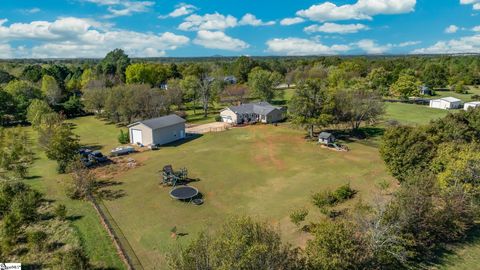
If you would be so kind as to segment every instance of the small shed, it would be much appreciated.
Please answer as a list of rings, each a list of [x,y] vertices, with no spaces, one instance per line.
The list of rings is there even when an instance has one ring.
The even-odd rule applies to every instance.
[[[446,109],[446,110],[451,109],[457,109],[461,107],[462,105],[462,101],[459,99],[452,97],[446,97],[444,98],[437,99],[433,100],[430,100],[430,106],[431,108]]]
[[[480,101],[471,101],[473,102],[468,102],[464,104],[464,110],[466,110],[466,111],[471,108],[473,109],[478,108],[480,108]]]
[[[136,122],[128,126],[131,144],[150,145],[161,145],[170,143],[185,138],[186,135],[185,130],[185,120],[174,114],[165,116]]]
[[[423,95],[427,95],[432,96],[433,94],[433,92],[429,87],[425,86],[421,86],[420,89],[420,94]]]
[[[333,134],[326,132],[321,132],[319,135],[319,143],[326,144],[326,145],[329,144],[334,143],[336,139],[335,138],[333,135]]]

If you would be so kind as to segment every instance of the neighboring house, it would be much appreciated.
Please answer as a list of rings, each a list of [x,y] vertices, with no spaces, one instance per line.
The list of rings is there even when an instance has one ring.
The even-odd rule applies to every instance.
[[[459,99],[452,97],[446,97],[444,98],[437,99],[433,100],[430,100],[430,106],[431,108],[446,109],[456,109],[461,108],[462,104],[462,101]]]
[[[336,139],[335,138],[333,135],[333,134],[326,132],[321,132],[319,135],[319,143],[321,143],[327,145],[335,142]]]
[[[421,86],[420,89],[420,94],[423,95],[428,95],[432,96],[433,94],[433,92],[429,87],[425,86]]]
[[[468,110],[470,108],[474,109],[475,108],[480,108],[480,101],[475,101],[471,102],[468,102],[464,104],[464,110]]]
[[[168,84],[167,83],[163,83],[161,84],[160,85],[160,89],[164,90],[168,90]]]
[[[150,145],[161,145],[173,142],[185,138],[185,119],[173,114],[166,116],[160,117],[142,121],[134,123],[128,126],[131,144]]]
[[[235,124],[250,123],[250,122],[273,123],[278,122],[284,119],[284,113],[281,107],[277,107],[272,105],[267,102],[260,102],[254,103],[242,104],[238,106],[232,106],[225,109],[220,112],[221,117],[223,122]]]
[[[224,82],[230,84],[236,84],[237,82],[237,80],[235,76],[227,76],[224,78]]]

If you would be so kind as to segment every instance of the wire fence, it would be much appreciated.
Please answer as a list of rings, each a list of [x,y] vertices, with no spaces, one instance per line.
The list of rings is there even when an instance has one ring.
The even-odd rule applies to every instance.
[[[112,239],[119,253],[126,265],[127,265],[128,269],[143,270],[144,268],[129,242],[118,225],[106,206],[101,199],[97,199],[90,195],[90,200],[95,208],[108,232]]]

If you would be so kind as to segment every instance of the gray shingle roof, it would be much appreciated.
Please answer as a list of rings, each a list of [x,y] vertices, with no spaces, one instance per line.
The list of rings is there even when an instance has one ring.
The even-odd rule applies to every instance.
[[[333,135],[330,133],[326,132],[322,132],[319,134],[319,138],[322,139],[327,139],[331,137]]]
[[[260,102],[256,103],[252,103],[242,104],[238,106],[233,106],[229,107],[230,110],[238,114],[248,114],[253,113],[261,115],[266,115],[276,109],[281,109],[278,107],[276,107],[272,105],[267,102]]]
[[[129,127],[134,126],[138,124],[143,124],[148,127],[152,129],[156,129],[165,127],[170,126],[181,123],[185,123],[184,119],[174,114],[169,115],[156,118],[140,121],[132,124],[127,127]]]

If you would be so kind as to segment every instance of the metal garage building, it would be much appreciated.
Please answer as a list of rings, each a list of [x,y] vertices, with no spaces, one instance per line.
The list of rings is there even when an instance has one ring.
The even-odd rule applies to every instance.
[[[185,119],[173,114],[166,116],[160,117],[142,121],[134,123],[128,126],[131,144],[152,145],[161,145],[166,144],[185,138]]]

